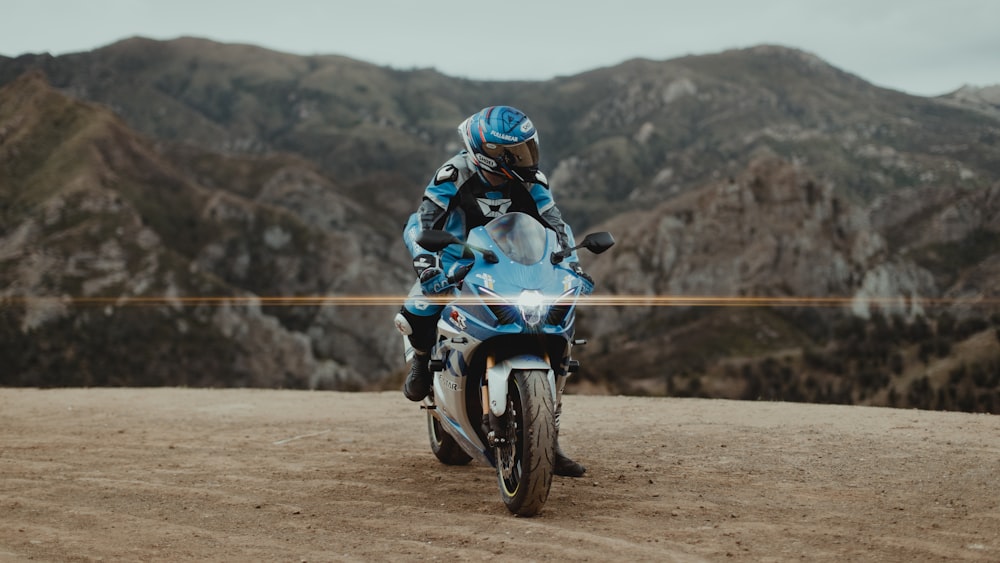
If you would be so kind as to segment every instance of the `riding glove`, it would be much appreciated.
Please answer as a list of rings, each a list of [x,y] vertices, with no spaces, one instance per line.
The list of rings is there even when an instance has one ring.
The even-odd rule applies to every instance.
[[[414,257],[412,264],[418,278],[427,268],[434,267],[440,267],[440,260],[435,254],[423,253]]]
[[[428,267],[421,272],[420,279],[421,289],[424,295],[429,296],[438,295],[445,292],[452,287],[452,283],[448,279],[443,270],[437,267]]]

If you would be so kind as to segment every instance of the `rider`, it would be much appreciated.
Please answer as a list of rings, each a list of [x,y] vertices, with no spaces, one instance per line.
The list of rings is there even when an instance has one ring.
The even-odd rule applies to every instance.
[[[411,401],[419,402],[429,394],[433,376],[429,368],[429,354],[436,336],[436,323],[444,307],[421,298],[452,291],[447,275],[454,272],[459,255],[444,253],[440,258],[417,245],[415,239],[422,229],[446,230],[464,241],[470,230],[508,212],[521,212],[529,214],[556,232],[560,244],[567,249],[575,245],[572,230],[563,220],[555,204],[545,176],[539,170],[538,135],[530,119],[518,109],[508,106],[490,106],[463,120],[458,129],[465,148],[442,165],[426,188],[419,208],[410,217],[403,234],[404,242],[411,254],[418,279],[396,320],[408,337],[414,353],[410,371],[403,388],[404,395]],[[558,444],[558,427],[561,410],[561,401],[556,408],[555,474],[576,477],[584,475],[585,467],[564,455]],[[582,270],[574,253],[569,259],[569,266],[593,288],[593,280]]]

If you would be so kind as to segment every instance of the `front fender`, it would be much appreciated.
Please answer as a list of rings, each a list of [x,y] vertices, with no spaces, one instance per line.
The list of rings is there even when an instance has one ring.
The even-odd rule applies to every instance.
[[[505,413],[507,402],[506,398],[510,374],[515,370],[540,370],[545,371],[550,382],[550,389],[555,389],[555,374],[548,362],[538,356],[530,355],[522,355],[509,358],[487,369],[486,374],[488,384],[490,409],[495,416],[500,417]]]

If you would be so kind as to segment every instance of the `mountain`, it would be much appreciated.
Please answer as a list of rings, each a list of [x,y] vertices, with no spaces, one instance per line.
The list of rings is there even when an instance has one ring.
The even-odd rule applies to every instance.
[[[591,342],[584,353],[591,382],[617,392],[644,392],[751,399],[765,398],[995,411],[1000,409],[1000,317],[995,306],[1000,295],[1000,181],[988,188],[901,190],[866,207],[846,200],[801,167],[772,156],[758,158],[738,177],[708,184],[651,209],[624,214],[604,224],[621,240],[613,251],[595,258],[591,271],[612,294],[673,298],[676,306],[596,307],[585,316]],[[714,297],[709,307],[689,307],[683,298]]]
[[[1000,118],[1000,85],[978,87],[974,86],[965,86],[949,94],[938,98],[942,101],[951,103],[957,106],[972,109],[984,113],[993,118]]]
[[[586,73],[540,82],[490,82],[455,79],[430,70],[401,71],[336,56],[295,56],[246,45],[226,45],[191,37],[166,42],[134,37],[90,52],[62,56],[28,55],[0,60],[0,85],[31,69],[43,70],[57,90],[110,107],[132,127],[153,138],[203,147],[217,152],[253,154],[281,151],[301,155],[350,189],[377,171],[395,175],[369,194],[403,218],[441,160],[459,148],[454,128],[465,116],[489,104],[508,103],[529,112],[542,134],[543,166],[559,192],[560,205],[581,227],[598,223],[622,211],[647,208],[706,182],[740,173],[757,151],[766,151],[808,166],[852,200],[868,201],[899,188],[954,183],[981,185],[1000,175],[1000,148],[996,141],[997,119],[984,122],[981,113],[949,101],[917,97],[879,88],[799,50],[771,45],[663,61],[636,60]]]
[[[152,140],[136,134],[107,109],[73,99],[52,89],[40,73],[31,72],[0,89],[0,246],[4,384],[162,384],[342,387],[363,384],[365,372],[390,368],[373,346],[398,347],[397,341],[350,334],[373,314],[361,308],[263,307],[259,296],[393,291],[403,280],[380,271],[395,246],[380,214],[338,194],[335,185],[302,159],[293,156],[229,157],[188,148],[159,151]],[[220,306],[199,306],[190,298],[215,298]]]
[[[834,298],[837,307],[596,307],[581,312],[582,329],[590,339],[579,389],[760,398],[765,397],[988,410],[1000,387],[978,373],[1000,363],[994,332],[1000,261],[998,193],[1000,178],[1000,126],[993,90],[969,88],[935,99],[878,88],[801,50],[769,45],[664,61],[641,60],[541,82],[488,82],[452,78],[429,69],[402,71],[336,56],[303,57],[191,38],[166,41],[132,38],[88,53],[0,57],[0,171],[0,257],[6,356],[28,384],[49,373],[52,385],[74,376],[82,355],[98,356],[118,374],[141,370],[169,383],[204,372],[213,384],[358,387],[393,385],[399,375],[398,341],[389,324],[394,306],[269,305],[268,296],[401,295],[412,278],[398,236],[435,167],[459,148],[455,127],[466,115],[488,104],[507,103],[526,110],[541,131],[543,163],[564,216],[578,232],[611,229],[619,244],[606,255],[582,258],[603,291],[627,295]],[[160,304],[150,307],[165,320],[145,327],[136,306],[79,307],[62,296],[132,299],[167,295],[246,298],[221,307]],[[174,342],[177,326],[197,333],[184,350],[128,352],[116,329],[146,345]],[[196,350],[196,340],[212,341],[217,354]]]

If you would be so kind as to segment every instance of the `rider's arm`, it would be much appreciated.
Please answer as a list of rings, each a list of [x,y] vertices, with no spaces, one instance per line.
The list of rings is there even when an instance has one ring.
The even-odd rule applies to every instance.
[[[564,221],[558,208],[555,203],[550,190],[546,184],[538,182],[531,186],[529,191],[537,206],[540,216],[557,234],[560,244],[565,248],[575,247],[575,241],[572,230],[568,224]],[[575,251],[567,260],[572,263],[578,261]],[[544,176],[539,175],[540,180],[544,181]]]
[[[404,243],[414,259],[429,252],[416,244],[416,238],[423,229],[440,229],[444,228],[445,217],[453,199],[459,190],[456,182],[459,178],[459,170],[456,165],[462,162],[453,158],[440,167],[425,189],[421,203],[416,212],[411,215],[404,229],[403,237]]]
[[[429,253],[417,244],[416,239],[420,232],[426,229],[441,228],[435,225],[445,216],[445,210],[440,208],[434,203],[428,199],[424,199],[417,211],[411,214],[404,229],[403,236],[403,240],[412,257],[416,258],[419,255]]]

